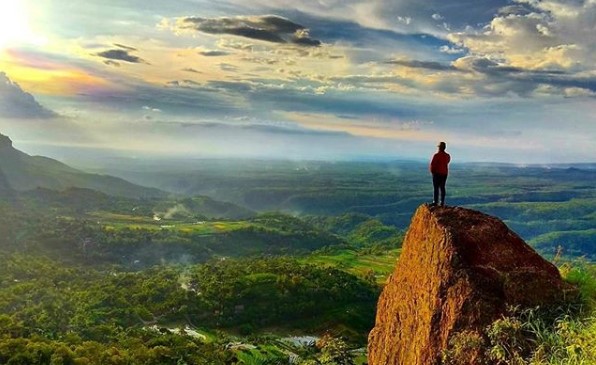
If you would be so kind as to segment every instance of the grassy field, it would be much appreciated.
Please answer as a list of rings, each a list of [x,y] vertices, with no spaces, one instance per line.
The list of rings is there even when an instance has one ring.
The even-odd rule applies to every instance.
[[[228,232],[245,229],[252,226],[264,228],[265,226],[257,222],[243,221],[207,221],[189,222],[173,220],[154,220],[154,218],[104,212],[96,212],[88,214],[107,230],[119,230],[123,229],[156,231],[165,230],[176,232],[206,235],[222,234]],[[300,260],[305,263],[334,267],[362,277],[369,275],[373,273],[378,283],[384,283],[388,275],[393,271],[400,249],[395,249],[383,252],[372,253],[365,250],[344,248],[344,249],[333,248],[318,251]]]
[[[155,220],[155,218],[112,213],[108,212],[94,212],[87,215],[94,219],[107,230],[130,229],[157,230],[168,230],[186,233],[193,233],[209,235],[229,232],[246,228],[254,224],[247,221],[199,221],[193,222],[173,220]]]
[[[391,272],[393,272],[397,259],[402,249],[394,249],[381,254],[371,253],[363,253],[366,251],[349,249],[339,249],[328,252],[319,251],[301,260],[306,263],[335,267],[364,278],[371,270],[374,274],[376,281],[380,284],[384,283]]]

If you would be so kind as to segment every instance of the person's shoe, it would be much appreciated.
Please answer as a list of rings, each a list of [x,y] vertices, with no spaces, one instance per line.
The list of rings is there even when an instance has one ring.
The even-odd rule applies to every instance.
[[[441,202],[440,205],[441,207],[445,207],[445,203],[443,202]]]
[[[433,202],[428,204],[430,207],[436,207],[437,205],[437,203],[436,202]]]

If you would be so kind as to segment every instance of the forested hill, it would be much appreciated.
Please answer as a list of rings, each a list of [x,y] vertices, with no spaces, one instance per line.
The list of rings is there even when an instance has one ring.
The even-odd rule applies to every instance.
[[[40,156],[32,156],[15,149],[9,137],[0,134],[0,192],[8,187],[18,191],[26,191],[41,187],[56,190],[62,190],[72,187],[89,188],[112,195],[131,197],[155,197],[164,196],[167,194],[155,188],[149,188],[134,184],[119,178],[107,175],[89,174],[73,168],[53,159]]]

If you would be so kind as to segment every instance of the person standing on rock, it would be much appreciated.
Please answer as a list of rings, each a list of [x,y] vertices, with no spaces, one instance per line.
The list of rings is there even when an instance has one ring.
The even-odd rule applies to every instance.
[[[449,154],[445,152],[446,146],[446,142],[440,142],[438,145],[438,152],[434,154],[430,163],[429,169],[432,175],[434,191],[434,198],[431,206],[437,206],[439,203],[441,207],[445,205],[445,200],[446,190],[445,186],[448,175],[448,165],[451,159]],[[439,192],[440,194],[440,204],[439,201]]]

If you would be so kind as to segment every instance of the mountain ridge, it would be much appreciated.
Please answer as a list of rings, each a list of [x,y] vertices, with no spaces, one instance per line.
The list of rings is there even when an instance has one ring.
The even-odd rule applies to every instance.
[[[110,195],[140,198],[147,197],[162,197],[168,194],[158,189],[145,187],[131,183],[123,179],[107,175],[90,174],[74,168],[52,158],[41,156],[31,156],[15,148],[10,138],[0,133],[0,191],[3,187],[15,191],[29,191],[38,188],[45,188],[60,191],[73,187],[93,189]]]

